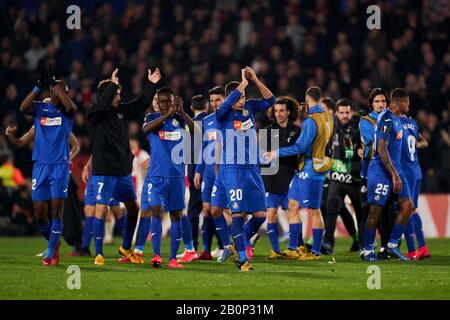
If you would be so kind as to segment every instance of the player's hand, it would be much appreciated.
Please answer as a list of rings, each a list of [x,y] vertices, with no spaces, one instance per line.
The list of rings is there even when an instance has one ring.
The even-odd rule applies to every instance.
[[[148,81],[150,81],[152,83],[158,83],[161,78],[161,71],[157,68],[156,67],[155,72],[152,73],[152,70],[148,69]]]
[[[114,84],[118,85],[119,83],[119,79],[117,75],[118,71],[118,68],[116,68],[113,72],[111,76],[111,80]]]
[[[83,169],[82,172],[81,179],[82,177],[82,181],[84,184],[88,184],[87,183],[89,179],[90,164],[89,166],[89,164],[86,164]]]
[[[41,90],[45,88],[48,83],[48,71],[47,67],[43,66],[40,69],[39,78],[36,84],[37,87]]]
[[[246,77],[246,72],[245,68],[243,69],[241,69],[241,79],[242,77],[241,83],[245,85],[248,85],[248,81]]]
[[[47,77],[49,85],[53,87],[54,86],[56,85],[56,78],[55,78],[52,66],[50,64],[48,71],[48,79]]]
[[[142,169],[140,170],[147,171],[150,163],[150,158],[149,158],[145,160],[141,163],[140,168]]]
[[[8,125],[5,131],[5,135],[8,136],[14,136],[17,130],[17,126],[12,126]]]
[[[169,110],[167,114],[169,117],[173,117],[174,115],[177,111],[177,107],[176,105],[172,105]]]
[[[251,67],[247,66],[244,69],[249,76],[251,81],[253,82],[257,80],[258,80],[258,79],[255,72]]]
[[[403,187],[403,184],[401,179],[398,174],[399,173],[395,173],[393,176],[392,181],[393,179],[393,191],[394,193],[398,193],[402,191]]]
[[[277,152],[275,151],[269,151],[271,152],[267,152],[263,154],[263,159],[267,161],[268,162],[269,162],[276,158],[277,156]]]
[[[177,111],[176,112],[180,113],[184,113],[183,102],[182,98],[179,96],[175,96],[174,101]]]
[[[195,173],[193,183],[194,181],[194,186],[196,189],[200,189],[201,187],[201,174],[199,173]]]

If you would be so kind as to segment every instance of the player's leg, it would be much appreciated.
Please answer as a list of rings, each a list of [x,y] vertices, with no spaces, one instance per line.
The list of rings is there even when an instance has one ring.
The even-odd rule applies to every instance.
[[[118,201],[123,202],[125,206],[126,210],[124,221],[124,233],[121,247],[119,249],[122,255],[126,257],[131,259],[133,255],[132,242],[136,227],[140,209],[136,199],[136,194],[132,180],[131,175],[119,177],[115,186],[114,185],[113,193],[112,197]]]
[[[151,216],[151,231],[152,238],[151,238],[154,256],[150,261],[151,265],[156,268],[160,268],[162,265],[161,251],[162,231],[162,225],[163,215],[164,211],[162,205],[156,205],[148,208],[149,212]]]
[[[377,259],[374,253],[374,248],[376,236],[376,231],[379,220],[383,210],[383,205],[374,203],[370,205],[370,209],[365,228],[364,239],[364,257],[363,257],[365,261],[376,261]]]
[[[357,233],[357,237],[353,239],[353,243],[351,248],[350,251],[352,252],[356,252],[360,250],[363,246],[363,235],[360,231],[361,226],[363,222],[362,219],[362,211],[361,202],[359,194],[359,187],[355,186],[351,185],[353,186],[349,186],[349,191],[348,195],[354,209],[357,222],[358,229]],[[353,216],[352,218],[352,224],[353,222]]]
[[[267,232],[271,245],[272,249],[271,253],[267,259],[272,260],[281,258],[281,253],[279,243],[278,219],[278,207],[275,207],[275,204],[272,204],[272,199],[270,199],[270,193],[267,200],[268,205],[267,214]]]
[[[344,196],[341,191],[342,185],[338,182],[334,181],[330,181],[329,183],[327,205],[326,224],[325,222],[326,227],[323,244],[323,249],[326,254],[332,254],[334,250],[335,239],[334,235],[336,227],[337,217],[341,210],[344,204]]]
[[[192,180],[189,187],[189,194],[190,194],[187,207],[187,211],[186,215],[183,215],[181,223],[183,232],[182,233],[183,241],[186,250],[193,250],[197,251],[199,242],[198,241],[199,219],[200,215],[202,211],[202,192],[195,187]],[[190,245],[192,241],[192,249]]]
[[[408,220],[406,229],[404,233],[404,236],[408,251],[408,252],[405,256],[412,260],[417,260],[417,255],[415,247],[414,234],[414,227],[413,222],[415,213],[413,210],[413,213]],[[409,188],[410,186],[410,193],[413,201],[414,207],[416,207],[415,205],[414,198],[416,183],[415,179],[412,177],[407,177],[408,183]]]
[[[302,226],[301,220],[299,203],[296,198],[289,198],[288,205],[288,210],[289,232],[289,237],[288,248],[282,252],[283,259],[298,259],[299,257],[297,246],[301,231],[301,224]],[[293,192],[289,191],[289,197],[293,196]]]
[[[32,192],[33,210],[35,219],[38,225],[39,230],[48,242],[50,238],[51,226],[48,216],[48,202],[51,198],[50,188],[47,175],[48,171],[46,166],[41,164],[34,164],[32,172]]]
[[[215,233],[215,226],[213,217],[211,211],[211,195],[214,184],[214,179],[203,179],[201,186],[201,195],[202,203],[203,221],[201,231],[203,250],[199,257],[199,260],[212,260],[211,251],[212,239]]]
[[[183,268],[183,266],[177,262],[176,257],[180,244],[182,240],[181,222],[182,210],[177,210],[175,211],[170,211],[171,226],[170,231],[170,248],[169,265],[168,263],[169,268]]]
[[[115,221],[116,229],[119,230],[120,235],[123,237],[124,231],[124,223],[126,212],[125,208],[121,208],[120,203],[116,200],[115,200],[110,203],[110,210],[112,213],[114,217]]]
[[[48,201],[33,201],[33,210],[35,219],[38,225],[38,227],[42,235],[44,236],[47,241],[50,239],[51,225],[49,221],[48,214]]]
[[[423,230],[422,221],[420,216],[418,212],[418,201],[421,182],[421,178],[415,181],[414,193],[412,192],[413,201],[415,209],[415,211],[410,218],[412,221],[414,231],[418,244],[417,256],[419,260],[430,257],[431,255],[426,245]]]
[[[105,224],[105,229],[104,244],[112,244],[113,242],[113,232],[115,224],[115,219],[113,214],[110,209],[111,208],[108,208],[107,217],[106,215]]]
[[[105,230],[105,221],[108,210],[109,203],[111,198],[112,198],[114,189],[117,182],[117,177],[107,176],[100,176],[92,175],[91,177],[93,185],[96,202],[95,211],[95,216],[93,224],[93,232],[95,252],[95,265],[104,265],[103,245],[103,241]]]
[[[90,250],[90,244],[93,233],[93,224],[95,217],[95,205],[89,205],[85,204],[84,209],[84,214],[85,216],[83,232],[82,237],[82,251],[90,256],[91,255]]]

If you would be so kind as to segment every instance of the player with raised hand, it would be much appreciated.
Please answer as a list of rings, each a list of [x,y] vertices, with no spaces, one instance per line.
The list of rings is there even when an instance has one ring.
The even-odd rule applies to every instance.
[[[264,186],[259,169],[259,152],[257,142],[257,135],[255,127],[255,113],[266,110],[275,103],[276,98],[272,93],[257,77],[253,69],[246,66],[241,72],[241,82],[231,82],[227,84],[225,89],[227,97],[223,103],[216,111],[216,117],[222,137],[222,160],[215,183],[216,191],[212,196],[211,205],[220,207],[224,204],[216,204],[217,199],[227,199],[228,207],[232,213],[231,232],[236,246],[230,245],[236,264],[241,271],[250,271],[254,269],[248,261],[246,250],[246,242],[257,232],[265,220],[266,200]],[[264,99],[245,100],[245,90],[248,85],[247,75],[257,87]],[[249,219],[244,228],[244,219],[246,214],[252,214],[251,220]]]
[[[170,88],[164,87],[157,90],[157,99],[159,111],[146,115],[143,130],[148,136],[150,146],[150,163],[143,186],[141,197],[141,219],[142,227],[138,228],[136,247],[136,258],[141,260],[145,242],[139,239],[145,239],[150,227],[151,230],[154,255],[150,262],[153,267],[158,268],[162,267],[161,249],[163,211],[169,211],[171,220],[170,237],[170,247],[169,268],[184,268],[175,258],[182,238],[180,222],[185,203],[185,154],[184,150],[191,146],[184,146],[186,131],[184,131],[187,124],[190,132],[194,133],[194,122],[183,109],[181,97],[175,96]],[[175,148],[181,148],[178,152],[173,152]],[[172,158],[173,153],[177,155],[177,159]]]
[[[392,90],[391,97],[391,103],[390,107],[381,112],[376,125],[375,146],[375,153],[368,169],[368,201],[371,205],[365,231],[364,261],[376,261],[377,259],[374,253],[374,245],[376,234],[376,226],[383,209],[392,193],[393,193],[400,208],[386,250],[390,255],[395,256],[401,260],[410,260],[399,251],[398,243],[405,231],[410,216],[414,210],[414,206],[411,198],[409,186],[406,178],[402,170],[401,162],[402,146],[402,137],[404,133],[398,116],[407,112],[409,108],[409,96],[407,90],[400,88]]]
[[[97,99],[88,109],[86,114],[88,123],[88,127],[92,140],[92,177],[96,193],[95,218],[93,224],[95,251],[95,265],[104,265],[103,242],[106,214],[112,197],[124,203],[127,210],[124,225],[124,235],[122,245],[119,250],[122,255],[131,259],[133,252],[131,245],[139,211],[139,207],[136,201],[136,195],[131,177],[133,156],[130,149],[128,127],[128,120],[136,118],[142,114],[151,104],[155,90],[155,85],[162,77],[158,68],[153,73],[148,68],[148,81],[141,95],[127,103],[123,103],[120,98],[121,88],[119,84],[118,69],[114,70],[110,79],[101,81],[97,88]]]
[[[324,222],[320,209],[321,205],[323,188],[327,172],[331,169],[333,161],[324,154],[333,132],[333,123],[331,118],[325,111],[321,105],[322,95],[321,89],[317,87],[310,87],[306,92],[306,102],[309,108],[309,117],[304,121],[301,133],[294,145],[281,148],[277,151],[272,151],[263,155],[267,160],[271,160],[278,156],[283,157],[295,155],[300,155],[297,171],[293,178],[290,186],[288,195],[289,203],[289,225],[290,233],[288,249],[283,252],[283,256],[287,259],[316,260],[320,258],[324,227]],[[313,243],[311,252],[306,252],[304,246],[297,247],[298,240],[301,233],[301,223],[300,208],[311,215],[313,223]]]
[[[25,114],[32,114],[34,118],[34,145],[32,159],[34,163],[32,177],[32,196],[34,213],[41,232],[48,242],[47,252],[43,260],[43,266],[57,265],[59,260],[58,252],[62,230],[62,218],[64,210],[64,201],[67,195],[70,174],[69,165],[70,158],[69,137],[72,131],[73,117],[76,107],[68,95],[68,87],[61,81],[55,79],[52,70],[48,68],[41,71],[40,77],[35,87],[26,97],[20,106],[20,111]],[[50,102],[36,101],[39,91],[50,87]],[[50,204],[52,220],[51,225],[48,220],[48,200],[51,200]]]

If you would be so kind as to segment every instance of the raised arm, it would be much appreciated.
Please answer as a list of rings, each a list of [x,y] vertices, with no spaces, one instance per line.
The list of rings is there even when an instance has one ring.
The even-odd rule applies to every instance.
[[[111,110],[111,104],[114,97],[117,93],[119,86],[119,80],[117,76],[118,71],[117,67],[111,75],[111,82],[104,91],[101,96],[97,98],[96,102],[91,105],[88,109],[86,115],[88,121],[99,121],[103,119],[107,111]]]
[[[32,114],[33,112],[33,101],[37,99],[38,93],[48,85],[48,76],[49,74],[48,69],[43,67],[40,71],[40,75],[38,80],[35,86],[32,91],[28,94],[22,102],[20,106],[20,111],[25,114]]]
[[[64,110],[67,114],[71,115],[75,113],[77,109],[75,103],[71,100],[66,91],[62,83],[57,83],[51,87],[53,88],[53,89],[58,96],[62,105],[63,105]]]
[[[221,122],[226,119],[226,115],[231,111],[234,104],[239,100],[240,96],[244,93],[245,89],[248,85],[248,82],[245,76],[245,69],[241,69],[241,78],[242,78],[241,82],[238,87],[234,90],[230,94],[225,100],[218,108],[216,112],[216,119],[220,122]]]
[[[8,139],[11,144],[18,148],[21,148],[29,144],[33,141],[35,133],[35,129],[33,125],[23,136],[19,138],[15,137],[15,134],[17,130],[17,127],[13,126],[7,126],[5,133]]]
[[[126,103],[121,103],[120,107],[125,115],[128,119],[132,119],[136,118],[140,116],[144,113],[146,109],[152,105],[153,98],[155,94],[155,86],[161,78],[160,70],[157,67],[153,73],[148,68],[148,83],[146,84],[142,93],[140,96]]]
[[[191,117],[184,111],[182,98],[178,96],[175,97],[175,102],[178,114],[179,114],[185,123],[188,127],[191,135],[193,135],[195,131],[196,130],[200,130],[196,125]]]
[[[176,106],[173,106],[169,111],[168,113],[159,117],[155,119],[149,119],[151,120],[145,119],[145,121],[142,129],[145,134],[152,132],[158,131],[164,121],[168,118],[174,115],[176,111]]]
[[[70,161],[72,161],[78,154],[80,150],[80,145],[78,140],[74,134],[72,132],[69,137],[69,144],[71,145],[70,156]]]

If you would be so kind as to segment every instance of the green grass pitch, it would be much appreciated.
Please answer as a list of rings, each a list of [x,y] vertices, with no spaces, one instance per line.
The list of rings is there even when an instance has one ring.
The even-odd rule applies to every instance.
[[[231,260],[223,264],[212,261],[199,261],[187,264],[183,270],[171,270],[167,268],[168,245],[169,239],[163,239],[163,250],[164,268],[157,271],[148,265],[120,265],[116,262],[119,239],[115,240],[117,245],[105,245],[106,264],[101,267],[93,265],[93,258],[85,257],[63,257],[64,253],[70,250],[66,243],[61,246],[62,257],[58,266],[47,268],[41,266],[41,259],[34,255],[45,249],[45,242],[41,237],[35,238],[0,238],[0,299],[176,299],[210,299],[214,300],[233,299],[429,299],[450,299],[450,239],[433,239],[428,241],[432,257],[423,261],[409,262],[392,261],[373,263],[362,262],[358,255],[347,253],[350,243],[348,239],[338,239],[335,257],[336,263],[330,263],[332,256],[322,256],[322,260],[309,262],[295,261],[266,261],[265,257],[270,250],[269,241],[265,236],[257,243],[253,263],[256,271],[251,273],[241,273]],[[81,271],[81,289],[69,290],[67,286],[68,273],[67,268],[71,265],[78,265]],[[368,280],[374,273],[368,273],[368,267],[375,264],[380,267],[380,289],[369,290],[367,286]],[[148,262],[152,244],[148,243],[145,259]]]

